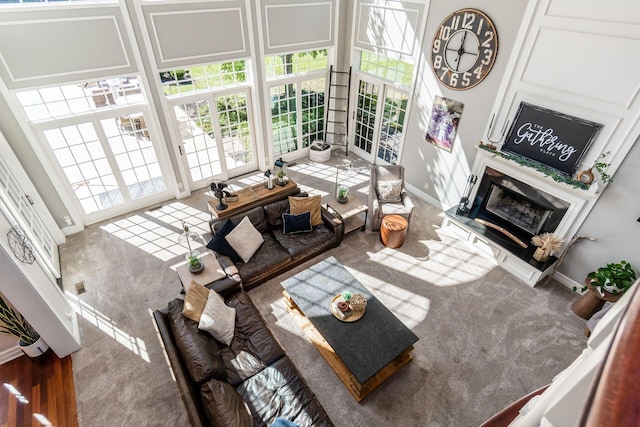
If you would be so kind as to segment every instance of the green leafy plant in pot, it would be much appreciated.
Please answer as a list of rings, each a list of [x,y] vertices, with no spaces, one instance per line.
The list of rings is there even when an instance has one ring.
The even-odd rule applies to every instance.
[[[189,268],[192,273],[196,274],[202,271],[204,267],[204,265],[197,256],[190,256],[188,257],[189,263]]]
[[[19,339],[18,345],[28,357],[36,357],[44,353],[49,347],[22,315],[13,308],[9,306],[4,299],[0,296],[0,333],[11,335]]]
[[[632,286],[636,279],[636,274],[632,267],[628,262],[624,260],[618,263],[608,263],[605,267],[601,267],[597,270],[589,273],[587,277],[590,282],[591,286],[600,287],[604,290],[614,295],[622,294]],[[583,287],[583,291],[587,289],[587,286]]]

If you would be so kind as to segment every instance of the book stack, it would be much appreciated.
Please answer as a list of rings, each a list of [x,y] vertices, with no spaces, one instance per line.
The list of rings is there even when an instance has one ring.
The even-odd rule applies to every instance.
[[[350,307],[348,303],[346,302],[342,296],[340,296],[332,303],[334,307],[334,311],[338,317],[342,320],[346,319],[353,314],[353,312]]]

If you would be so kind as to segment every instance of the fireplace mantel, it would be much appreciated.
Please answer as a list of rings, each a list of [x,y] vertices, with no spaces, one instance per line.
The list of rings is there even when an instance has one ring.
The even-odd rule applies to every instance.
[[[484,194],[477,194],[481,186],[481,180],[488,168],[515,180],[525,184],[565,202],[568,208],[553,230],[545,230],[551,232],[568,242],[585,216],[585,211],[598,199],[597,186],[593,185],[587,190],[573,187],[563,182],[559,182],[539,171],[498,155],[490,151],[479,148],[471,173],[478,177],[478,183],[468,197],[473,211],[462,215],[456,212],[455,208],[446,212],[442,226],[468,242],[487,256],[497,261],[500,266],[532,287],[553,270],[554,259],[541,264],[532,258],[533,248],[529,241],[525,242],[531,247],[523,249],[509,242],[484,226],[474,221],[473,208]],[[525,239],[530,241],[530,235]]]

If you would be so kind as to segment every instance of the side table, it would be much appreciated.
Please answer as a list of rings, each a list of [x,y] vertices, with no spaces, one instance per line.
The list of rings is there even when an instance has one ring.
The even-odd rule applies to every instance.
[[[205,286],[223,278],[227,277],[227,276],[224,270],[220,265],[216,257],[211,253],[207,253],[199,257],[204,266],[204,270],[197,274],[191,273],[189,269],[189,262],[184,262],[176,266],[175,270],[179,277],[185,291],[189,289],[192,279]]]
[[[621,294],[614,295],[603,290],[604,295],[600,295],[595,287],[590,284],[591,280],[588,276],[585,280],[585,284],[588,288],[587,292],[578,298],[572,305],[572,311],[578,316],[586,320],[588,320],[598,311],[602,308],[606,301],[615,302],[623,295]]]
[[[346,234],[359,228],[363,231],[365,231],[368,212],[368,206],[360,201],[356,196],[350,194],[347,203],[339,203],[336,198],[327,203],[327,209],[340,217],[344,224],[344,233]]]

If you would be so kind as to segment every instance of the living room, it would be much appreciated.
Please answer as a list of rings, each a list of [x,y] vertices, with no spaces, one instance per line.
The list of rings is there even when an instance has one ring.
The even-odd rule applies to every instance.
[[[188,101],[168,92],[157,77],[163,72],[223,61],[247,60],[247,78],[233,89],[246,94],[253,148],[251,161],[224,164],[216,178],[228,180],[271,168],[277,156],[304,166],[309,147],[283,150],[284,137],[278,139],[268,124],[273,123],[272,88],[324,79],[327,69],[271,78],[263,67],[267,58],[281,53],[328,49],[327,63],[342,71],[353,65],[353,95],[362,82],[407,96],[406,113],[401,145],[397,148],[398,162],[406,167],[406,187],[423,209],[445,211],[459,204],[470,174],[475,174],[479,143],[504,139],[522,101],[604,125],[576,169],[587,170],[601,154],[609,152],[607,173],[613,175],[614,181],[585,192],[580,210],[562,232],[567,242],[575,235],[593,236],[573,245],[553,278],[567,289],[582,283],[587,273],[606,263],[626,259],[633,265],[640,264],[632,245],[638,235],[638,202],[625,196],[632,193],[638,149],[636,77],[628,72],[612,83],[606,71],[612,50],[622,58],[638,43],[638,25],[624,7],[573,6],[568,2],[500,2],[488,5],[477,2],[367,2],[329,1],[316,6],[314,2],[199,2],[188,7],[181,2],[127,2],[120,3],[8,5],[1,17],[5,31],[25,31],[0,48],[7,65],[2,68],[1,129],[6,141],[2,153],[58,246],[94,229],[89,226],[177,198],[199,196],[213,175],[196,177],[181,153],[179,118],[171,112]],[[99,124],[104,120],[143,112],[167,189],[127,203],[87,213],[48,147],[47,133],[91,114],[30,120],[18,93],[46,87],[134,75],[143,83],[146,101],[123,106],[109,105],[90,119]],[[439,26],[451,13],[464,8],[478,8],[493,20],[500,41],[493,68],[478,85],[466,90],[452,90],[434,75],[430,51]],[[424,140],[436,95],[465,105],[450,152]],[[60,297],[53,294],[45,307],[28,303],[44,291],[20,295],[7,284],[0,290],[22,310],[35,323],[68,317]],[[412,66],[408,85],[359,70],[363,52],[388,55]],[[76,318],[60,326],[50,343],[71,352],[80,339]],[[238,12],[199,14],[198,19],[218,19],[197,37],[186,37],[193,32],[196,10],[215,10],[220,7]],[[378,163],[378,135],[370,149],[350,142],[351,156]],[[434,240],[433,227],[441,225],[442,217],[431,218],[421,239]],[[576,35],[587,32],[589,44],[599,54],[576,54],[585,42]],[[310,192],[332,193],[331,185],[305,184]],[[343,249],[364,250],[355,243],[371,244],[360,240],[345,240]],[[176,295],[172,288],[163,290],[163,304]],[[66,290],[78,281],[64,278],[64,261],[61,273]],[[15,348],[15,343],[3,336],[4,349]],[[93,307],[110,319],[118,317],[100,307]],[[97,291],[88,279],[86,298]],[[78,26],[55,27],[57,22],[76,22]],[[335,178],[331,172],[321,171],[330,182]],[[595,30],[590,28],[593,22],[606,22]],[[376,32],[381,26],[391,30],[387,34]],[[378,22],[383,16],[397,23]],[[416,251],[415,260],[425,256],[424,252]],[[516,287],[529,290],[515,278]],[[292,176],[304,173],[292,167]],[[417,229],[413,220],[409,235]],[[400,38],[393,30],[403,28]],[[132,284],[138,276],[126,277]],[[307,10],[299,5],[314,4]],[[333,155],[337,161],[341,147]]]

